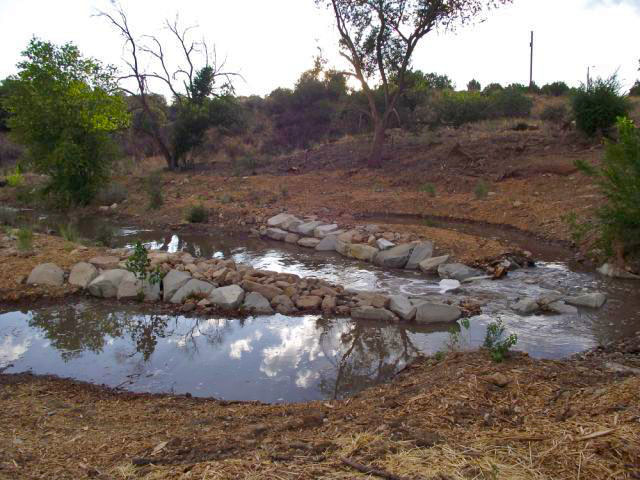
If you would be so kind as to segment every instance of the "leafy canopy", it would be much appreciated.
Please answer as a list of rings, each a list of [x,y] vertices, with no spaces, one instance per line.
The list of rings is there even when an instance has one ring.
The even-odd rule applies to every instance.
[[[51,177],[46,191],[53,193],[64,203],[88,203],[108,178],[108,166],[115,153],[114,146],[110,134],[128,126],[129,118],[124,100],[118,93],[114,78],[114,67],[106,67],[94,59],[83,57],[77,47],[70,43],[60,46],[33,37],[23,55],[26,59],[18,64],[19,73],[8,80],[9,92],[3,103],[10,113],[8,124],[14,139],[28,148],[30,162],[35,170]]]

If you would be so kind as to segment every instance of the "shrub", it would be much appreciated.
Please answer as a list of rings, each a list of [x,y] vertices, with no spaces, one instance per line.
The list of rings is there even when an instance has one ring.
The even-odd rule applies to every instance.
[[[488,196],[489,188],[487,184],[482,180],[480,180],[476,185],[474,188],[474,193],[475,197],[479,200],[484,199]]]
[[[137,279],[143,281],[148,280],[151,285],[159,284],[163,276],[159,267],[152,270],[149,269],[151,263],[148,257],[148,252],[145,246],[139,241],[137,241],[134,247],[134,252],[130,255],[125,264],[127,270],[134,274]]]
[[[149,210],[156,210],[160,208],[163,204],[162,183],[162,175],[158,172],[154,172],[148,176],[145,180],[145,189],[149,198],[148,205]]]
[[[501,84],[497,83],[492,83],[488,85],[487,85],[483,91],[482,93],[486,95],[490,95],[496,92],[503,90],[503,86]]]
[[[117,183],[110,183],[98,193],[97,198],[97,202],[101,205],[109,205],[122,203],[128,197],[128,193],[124,185]]]
[[[512,334],[505,338],[505,328],[501,319],[499,319],[495,322],[490,323],[487,327],[486,333],[483,346],[489,350],[492,358],[495,362],[499,363],[503,361],[509,352],[510,348],[517,344],[517,335]]]
[[[596,216],[595,229],[599,239],[600,246],[610,255],[616,251],[623,254],[627,251],[637,251],[640,246],[640,132],[635,126],[632,120],[620,117],[617,124],[619,138],[617,142],[607,141],[604,159],[600,166],[594,167],[584,161],[575,163],[584,172],[595,177],[598,185],[606,199],[605,203],[597,212]]]
[[[490,96],[492,115],[495,117],[505,117],[509,118],[520,117],[525,117],[529,116],[534,102],[522,92],[512,88],[508,88],[496,92]]]
[[[4,99],[4,104],[10,113],[8,124],[13,138],[28,148],[30,162],[36,171],[50,177],[44,193],[51,193],[63,204],[85,204],[89,202],[108,178],[110,161],[115,157],[116,151],[111,134],[127,126],[129,118],[123,96],[116,94],[117,88],[113,67],[103,67],[97,60],[83,57],[77,48],[71,44],[59,46],[33,38],[23,54],[27,59],[18,64],[19,71],[17,76],[10,79],[9,95]]]
[[[615,124],[617,117],[625,117],[630,108],[627,98],[620,94],[621,86],[615,74],[607,79],[599,78],[587,85],[582,85],[574,95],[572,105],[577,128],[589,136],[593,136],[599,131],[605,131]]]
[[[561,96],[567,94],[570,90],[568,86],[565,82],[557,81],[552,83],[544,85],[541,89],[541,93],[545,95],[556,96]]]
[[[636,81],[629,91],[629,96],[640,96],[640,80],[636,80]]]
[[[567,109],[565,105],[550,105],[545,107],[543,111],[541,112],[540,117],[542,120],[547,121],[558,123],[563,121],[567,117],[568,113]]]
[[[17,232],[17,245],[19,250],[24,251],[29,251],[32,249],[33,241],[33,233],[31,229],[24,227],[26,228],[20,228]]]
[[[477,92],[446,92],[434,103],[435,117],[432,123],[438,124],[452,125],[458,127],[464,124],[486,119],[489,115],[489,98]]]
[[[482,90],[480,82],[474,79],[473,79],[467,83],[467,91],[473,91],[478,92]]]
[[[189,208],[187,215],[187,220],[191,223],[204,223],[208,221],[208,217],[209,213],[207,209],[203,205],[199,204],[200,205],[194,205]]]

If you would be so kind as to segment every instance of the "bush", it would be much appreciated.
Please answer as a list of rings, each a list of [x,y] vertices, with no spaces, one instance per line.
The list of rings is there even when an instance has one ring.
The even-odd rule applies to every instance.
[[[102,66],[98,61],[83,57],[75,45],[67,44],[60,47],[34,38],[23,53],[27,59],[18,64],[19,74],[10,80],[9,95],[2,101],[10,114],[8,120],[11,136],[28,148],[30,161],[37,172],[48,175],[50,179],[44,193],[53,193],[61,203],[87,204],[108,179],[110,163],[116,153],[111,134],[127,126],[129,118],[123,97],[116,93],[117,87],[113,68]]]
[[[501,319],[499,319],[495,322],[490,323],[487,327],[485,338],[483,346],[489,350],[493,360],[498,363],[502,362],[508,354],[511,347],[517,345],[517,335],[512,334],[505,338],[505,328]]]
[[[189,208],[187,215],[187,220],[191,223],[204,223],[208,221],[208,217],[209,213],[207,209],[202,205],[194,205]]]
[[[149,198],[148,207],[151,210],[156,210],[160,208],[163,204],[162,185],[162,177],[159,172],[155,172],[150,174],[145,181],[145,189]]]
[[[503,88],[501,84],[497,83],[492,83],[488,85],[487,85],[483,91],[482,93],[486,95],[490,95],[499,91],[503,90]]]
[[[629,92],[629,96],[640,96],[640,80],[637,80],[631,88]]]
[[[544,108],[540,115],[541,120],[548,121],[556,123],[560,123],[567,118],[568,113],[567,109],[565,105],[549,105]]]
[[[474,79],[473,79],[467,83],[467,91],[473,91],[478,92],[482,90],[480,82]]]
[[[595,177],[600,188],[606,199],[606,204],[597,211],[595,226],[600,246],[609,254],[637,251],[640,246],[640,132],[635,126],[632,120],[620,117],[617,124],[619,138],[617,142],[607,141],[604,159],[600,166],[594,167],[584,162],[576,162],[578,167],[584,172]]]
[[[128,193],[124,185],[117,183],[111,183],[99,192],[96,198],[97,202],[101,205],[109,205],[122,203],[128,197]]]
[[[556,96],[560,96],[564,95],[568,93],[570,89],[566,83],[561,81],[557,81],[549,84],[544,85],[541,89],[541,93],[545,95]]]
[[[583,85],[575,92],[572,104],[574,114],[576,121],[577,128],[589,136],[593,136],[599,131],[605,131],[615,124],[617,118],[626,116],[629,110],[628,99],[620,94],[621,86],[615,74],[607,79],[599,78],[588,85]]]
[[[439,124],[452,125],[458,127],[466,123],[475,122],[489,118],[489,107],[490,101],[487,97],[477,92],[445,92],[439,99],[434,101],[435,118],[432,123]]]
[[[492,116],[497,118],[504,117],[508,118],[521,117],[525,117],[529,116],[534,102],[522,92],[512,88],[508,88],[497,92],[490,96],[491,104]]]

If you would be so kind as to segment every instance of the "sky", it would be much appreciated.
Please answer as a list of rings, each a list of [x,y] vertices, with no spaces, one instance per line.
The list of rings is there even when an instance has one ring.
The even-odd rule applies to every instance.
[[[586,80],[587,67],[591,67],[592,75],[606,77],[617,71],[624,86],[628,88],[640,77],[638,32],[640,25],[640,0],[514,0],[512,4],[488,13],[485,21],[459,29],[456,33],[434,32],[424,38],[414,54],[413,67],[424,71],[448,74],[461,90],[473,77],[485,85],[490,82],[529,84],[530,31],[534,30],[534,80],[539,86],[559,79],[575,87]],[[137,35],[164,35],[163,22],[178,15],[181,25],[198,25],[198,38],[204,36],[211,45],[215,44],[219,59],[226,58],[226,69],[242,74],[235,82],[237,95],[265,95],[277,87],[293,87],[301,72],[310,68],[319,46],[332,67],[347,68],[338,53],[337,34],[330,11],[316,7],[312,0],[121,0],[121,4],[128,15],[131,29]],[[0,0],[0,79],[16,72],[16,64],[32,36],[57,43],[74,42],[84,54],[122,67],[123,43],[117,32],[102,18],[93,16],[99,10],[114,11],[110,0]],[[172,60],[179,60],[178,50],[171,49],[167,52]]]

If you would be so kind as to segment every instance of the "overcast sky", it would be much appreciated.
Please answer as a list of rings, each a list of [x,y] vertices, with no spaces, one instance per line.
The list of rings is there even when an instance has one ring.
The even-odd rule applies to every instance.
[[[486,22],[465,28],[454,34],[434,33],[424,38],[414,56],[414,68],[429,72],[447,73],[461,89],[474,77],[484,84],[495,81],[505,84],[515,82],[527,84],[529,75],[529,38],[531,29],[535,31],[534,80],[540,85],[560,79],[575,87],[586,78],[587,66],[593,66],[596,75],[607,76],[619,69],[619,77],[628,88],[640,75],[637,69],[640,56],[640,0],[514,0],[513,4],[489,13]],[[238,95],[265,94],[280,86],[292,87],[301,72],[311,67],[317,46],[321,46],[330,63],[343,68],[337,52],[336,32],[329,11],[316,8],[312,0],[123,0],[122,5],[128,13],[131,29],[139,35],[161,33],[162,21],[179,13],[182,25],[197,24],[208,41],[216,44],[219,58],[226,56],[228,68],[241,73],[245,80],[236,82]],[[58,43],[73,41],[83,53],[121,66],[122,39],[102,18],[91,17],[98,9],[109,10],[113,8],[109,0],[0,0],[0,79],[16,72],[15,65],[32,35]]]

